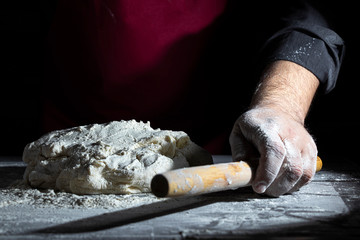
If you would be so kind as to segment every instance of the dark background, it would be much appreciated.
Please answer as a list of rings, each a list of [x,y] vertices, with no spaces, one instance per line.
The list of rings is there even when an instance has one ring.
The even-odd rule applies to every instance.
[[[25,145],[41,136],[41,123],[42,101],[41,96],[44,67],[44,55],[46,38],[50,24],[56,5],[56,0],[20,1],[13,1],[2,3],[1,10],[1,60],[0,129],[0,155],[21,155]],[[359,137],[358,91],[359,79],[358,75],[359,67],[358,57],[360,53],[358,35],[359,24],[356,1],[312,1],[321,10],[332,25],[334,30],[346,41],[346,52],[345,57],[336,88],[328,94],[318,93],[313,104],[306,123],[307,127],[316,140],[319,150],[319,154],[322,158],[337,161],[345,157],[353,157],[357,156]]]

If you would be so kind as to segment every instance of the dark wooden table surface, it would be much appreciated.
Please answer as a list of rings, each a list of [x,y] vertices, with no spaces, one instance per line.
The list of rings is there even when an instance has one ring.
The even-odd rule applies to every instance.
[[[333,159],[329,161],[323,158],[324,164],[323,170],[317,174],[313,182],[306,186],[296,193],[275,198],[270,198],[253,193],[249,187],[236,190],[209,194],[201,196],[175,199],[155,199],[150,203],[146,202],[128,207],[124,206],[116,208],[95,208],[60,206],[53,206],[48,203],[43,205],[35,204],[22,196],[24,201],[13,203],[5,201],[9,192],[9,185],[17,179],[21,178],[26,166],[20,162],[20,158],[11,158],[1,157],[0,165],[0,239],[155,239],[237,239],[252,238],[295,239],[358,239],[360,235],[360,176],[359,165],[355,162],[348,159]],[[223,162],[230,161],[230,156],[214,156],[214,162]]]

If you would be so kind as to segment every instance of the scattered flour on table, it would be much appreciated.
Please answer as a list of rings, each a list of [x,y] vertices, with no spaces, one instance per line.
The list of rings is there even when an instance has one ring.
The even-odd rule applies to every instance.
[[[212,164],[212,159],[211,155],[191,141],[189,137],[185,132],[156,129],[151,128],[149,123],[130,121],[115,121],[103,124],[94,124],[50,132],[39,139],[27,145],[24,150],[23,159],[27,166],[23,179],[32,187],[57,190],[79,194],[121,194],[150,192],[150,182],[154,175],[170,170],[195,165]]]
[[[83,195],[79,195],[71,193],[57,191],[52,189],[36,189],[32,188],[22,181],[18,181],[9,187],[4,189],[0,189],[0,208],[9,206],[24,205],[28,205],[37,208],[47,207],[62,208],[82,208],[86,209],[93,208],[101,208],[110,209],[115,208],[117,209],[130,208],[155,202],[163,201],[163,199],[159,199],[149,193],[129,194],[105,194]]]

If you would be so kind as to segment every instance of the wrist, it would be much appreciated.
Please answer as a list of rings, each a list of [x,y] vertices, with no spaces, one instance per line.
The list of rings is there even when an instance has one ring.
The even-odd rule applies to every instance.
[[[269,66],[264,73],[260,83],[254,94],[251,105],[251,108],[269,108],[286,114],[296,121],[303,125],[311,103],[319,83],[318,79],[310,71],[295,63],[287,61],[276,61]]]
[[[269,102],[265,101],[254,104],[251,104],[250,109],[254,109],[261,110],[259,109],[268,110],[279,113],[279,114],[288,116],[288,117],[302,125],[304,125],[306,114],[302,111],[298,110],[298,108],[294,106],[290,106],[288,105],[290,104],[281,102],[281,101],[274,100]]]

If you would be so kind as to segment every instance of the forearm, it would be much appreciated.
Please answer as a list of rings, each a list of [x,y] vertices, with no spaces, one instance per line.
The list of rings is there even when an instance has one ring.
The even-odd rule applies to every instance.
[[[252,99],[251,108],[269,107],[274,108],[288,114],[296,121],[303,124],[311,103],[319,84],[319,82],[315,75],[306,69],[299,65],[289,61],[276,61],[271,64],[264,73],[260,83]]]

